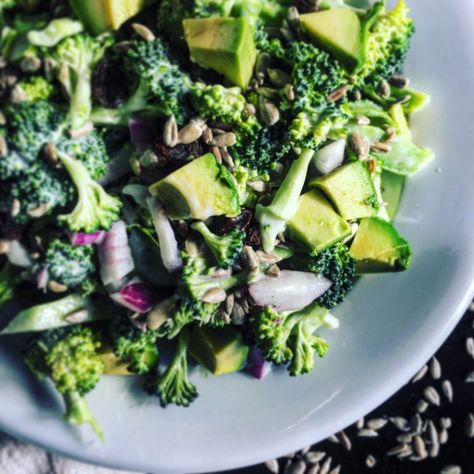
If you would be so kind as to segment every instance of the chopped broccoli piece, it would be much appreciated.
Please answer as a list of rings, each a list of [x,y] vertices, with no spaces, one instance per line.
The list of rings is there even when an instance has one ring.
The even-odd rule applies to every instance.
[[[119,220],[122,204],[119,199],[111,196],[96,182],[92,179],[84,165],[79,161],[74,159],[62,152],[58,152],[59,159],[68,172],[77,190],[78,196],[78,200],[75,208],[70,214],[58,216],[59,223],[65,223],[70,231],[92,233],[98,230],[108,230],[114,222]]]
[[[21,281],[21,278],[19,277],[17,269],[7,261],[2,264],[0,272],[0,307],[9,301],[15,296],[15,292],[17,284]]]
[[[234,229],[230,232],[222,236],[217,235],[211,232],[204,222],[198,222],[192,225],[192,228],[201,234],[212,253],[216,259],[220,267],[224,268],[224,269],[232,267],[235,262],[240,255],[243,249],[243,241],[246,233],[238,229]]]
[[[103,363],[100,359],[97,351],[100,345],[91,329],[83,326],[74,326],[69,328],[63,328],[44,332],[30,340],[23,354],[24,360],[31,370],[40,377],[46,377],[51,379],[59,393],[63,396],[65,404],[65,419],[72,424],[80,425],[88,423],[101,439],[103,437],[103,433],[83,397],[96,386],[105,368]]]
[[[332,283],[331,287],[316,301],[321,305],[329,309],[334,307],[342,302],[347,294],[353,287],[355,280],[355,261],[349,254],[349,250],[347,246],[340,243],[337,244],[323,251],[316,256],[311,258],[308,264],[308,271],[319,274],[329,279]]]
[[[47,101],[53,94],[55,90],[54,86],[45,77],[39,76],[34,76],[27,79],[24,79],[18,83],[18,87],[20,87],[25,96],[25,100],[29,102],[40,101]]]
[[[309,165],[315,153],[311,150],[307,149],[302,152],[300,157],[293,162],[286,176],[280,186],[270,205],[266,206],[259,204],[256,207],[255,217],[260,224],[263,248],[265,252],[271,253],[275,246],[275,241],[278,234],[284,232],[287,222],[296,213],[298,200],[304,185]]]
[[[157,348],[156,341],[158,336],[156,332],[148,329],[143,331],[134,326],[127,317],[115,318],[111,325],[110,336],[114,353],[120,360],[129,364],[127,368],[131,372],[139,374],[145,374],[154,370],[158,363],[159,359],[159,353]]]
[[[91,82],[94,69],[97,64],[102,57],[107,47],[111,45],[111,37],[107,35],[95,38],[85,33],[80,33],[68,37],[61,41],[54,50],[53,57],[58,65],[58,78],[69,97],[70,101],[70,117],[72,130],[78,130],[88,122],[92,109],[92,87]]]
[[[329,347],[325,340],[315,335],[315,331],[324,325],[329,323],[329,311],[316,303],[312,304],[301,310],[293,313],[278,312],[270,307],[266,307],[259,313],[253,314],[250,320],[251,330],[257,344],[262,350],[266,359],[277,364],[289,363],[288,369],[291,375],[299,375],[311,372],[314,366],[314,355],[316,351],[321,358],[325,355]]]
[[[148,380],[146,384],[146,389],[150,395],[158,395],[161,401],[161,405],[165,407],[170,404],[187,407],[193,402],[198,395],[196,388],[188,379],[188,370],[187,355],[189,335],[186,331],[182,331],[178,339],[174,356],[164,372],[160,375],[158,374]]]
[[[51,241],[47,248],[43,264],[48,269],[49,277],[53,280],[66,286],[72,290],[80,290],[85,293],[89,293],[95,288],[96,284],[93,277],[96,272],[96,266],[94,260],[94,248],[91,246],[74,246],[58,239]]]

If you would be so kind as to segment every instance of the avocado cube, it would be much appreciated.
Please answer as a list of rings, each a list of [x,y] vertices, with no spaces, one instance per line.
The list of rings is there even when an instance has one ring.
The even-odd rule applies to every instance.
[[[398,212],[404,189],[406,180],[405,176],[400,175],[383,170],[381,176],[381,186],[382,198],[386,205],[386,210],[390,219],[393,220]]]
[[[310,187],[320,189],[330,200],[343,218],[350,220],[366,217],[376,216],[380,207],[375,188],[369,172],[366,165],[360,161],[354,161],[342,166],[325,176],[316,178],[310,183]]]
[[[302,195],[299,199],[297,212],[288,223],[287,228],[287,233],[292,240],[301,246],[312,255],[315,255],[327,248],[347,237],[351,234],[351,228],[347,221],[338,215],[334,210],[329,202],[317,191],[312,191]]]
[[[212,216],[226,215],[232,217],[240,214],[240,208],[238,192],[235,181],[229,171],[217,161],[213,153],[209,153],[194,160],[151,186],[149,190],[151,194],[158,197],[171,219],[191,219],[205,220]]]
[[[249,346],[243,342],[242,332],[230,326],[219,328],[201,327],[195,326],[192,333],[189,345],[189,349],[190,353],[195,360],[215,375],[220,375],[235,372],[241,370],[246,363],[249,351]]]
[[[352,258],[356,259],[356,271],[358,274],[402,271],[408,268],[411,260],[411,250],[407,241],[402,238],[392,224],[384,220],[376,217],[362,219],[352,244],[349,252]]]
[[[245,17],[235,18],[225,18],[214,17],[201,19],[184,19],[183,24],[185,38],[191,53],[191,58],[201,66],[212,69],[223,75],[232,83],[242,88],[247,88],[252,76],[257,54],[251,27]]]
[[[327,51],[332,54],[345,65],[350,68],[354,68],[359,62],[362,54],[361,39],[361,23],[357,14],[351,8],[335,8],[323,11],[301,15],[301,26],[308,34],[313,42],[322,49]]]

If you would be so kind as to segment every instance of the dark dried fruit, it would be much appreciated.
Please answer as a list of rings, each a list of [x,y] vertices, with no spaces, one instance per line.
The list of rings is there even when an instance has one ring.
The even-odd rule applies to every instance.
[[[319,11],[319,7],[318,4],[321,3],[316,0],[295,0],[293,5],[297,8],[299,13],[307,13]]]
[[[188,162],[203,155],[205,152],[200,140],[199,140],[189,144],[179,144],[174,147],[168,147],[161,143],[154,143],[154,150],[161,163],[179,167],[184,165]]]
[[[129,76],[125,72],[122,66],[122,62],[120,58],[111,56],[104,56],[97,65],[94,71],[92,80],[93,96],[95,101],[103,107],[112,108],[116,108],[130,96],[132,89],[132,85]]]
[[[232,218],[228,218],[224,217],[220,218],[216,221],[217,232],[223,234],[228,233],[235,229],[243,230],[245,231],[248,227],[251,221],[253,216],[251,210],[243,210],[240,215]]]
[[[246,233],[246,235],[245,244],[250,246],[254,248],[258,248],[261,247],[261,237],[259,229],[259,227],[256,223],[252,222],[249,227]]]

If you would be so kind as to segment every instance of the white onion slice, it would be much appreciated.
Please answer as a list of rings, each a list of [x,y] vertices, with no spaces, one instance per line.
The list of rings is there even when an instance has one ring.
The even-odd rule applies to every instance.
[[[165,268],[171,273],[172,273],[182,268],[182,261],[179,252],[177,240],[167,215],[160,203],[156,198],[150,198],[147,199],[148,208],[151,214],[160,246],[160,252]]]
[[[12,240],[8,242],[8,246],[7,257],[10,263],[13,265],[26,268],[31,267],[32,263],[30,256],[25,247],[17,240]]]
[[[102,281],[105,286],[120,287],[123,278],[135,269],[129,245],[125,222],[121,221],[117,221],[105,235],[104,239],[98,247],[99,251],[99,258],[101,267],[100,272]]]
[[[320,173],[324,175],[328,174],[338,167],[343,163],[345,151],[346,143],[345,139],[340,139],[323,148],[316,152],[313,159],[315,166]]]
[[[249,292],[255,302],[259,306],[272,306],[278,311],[296,311],[304,308],[310,304],[330,288],[331,282],[325,278],[313,273],[296,271],[282,270],[278,278],[270,277],[266,276],[249,286]]]

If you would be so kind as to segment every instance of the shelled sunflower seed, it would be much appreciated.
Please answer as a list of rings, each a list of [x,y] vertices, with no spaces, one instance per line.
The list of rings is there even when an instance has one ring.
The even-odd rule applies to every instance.
[[[437,358],[433,357],[430,363],[430,369],[431,377],[436,380],[440,379],[442,374],[441,370],[441,366]]]

